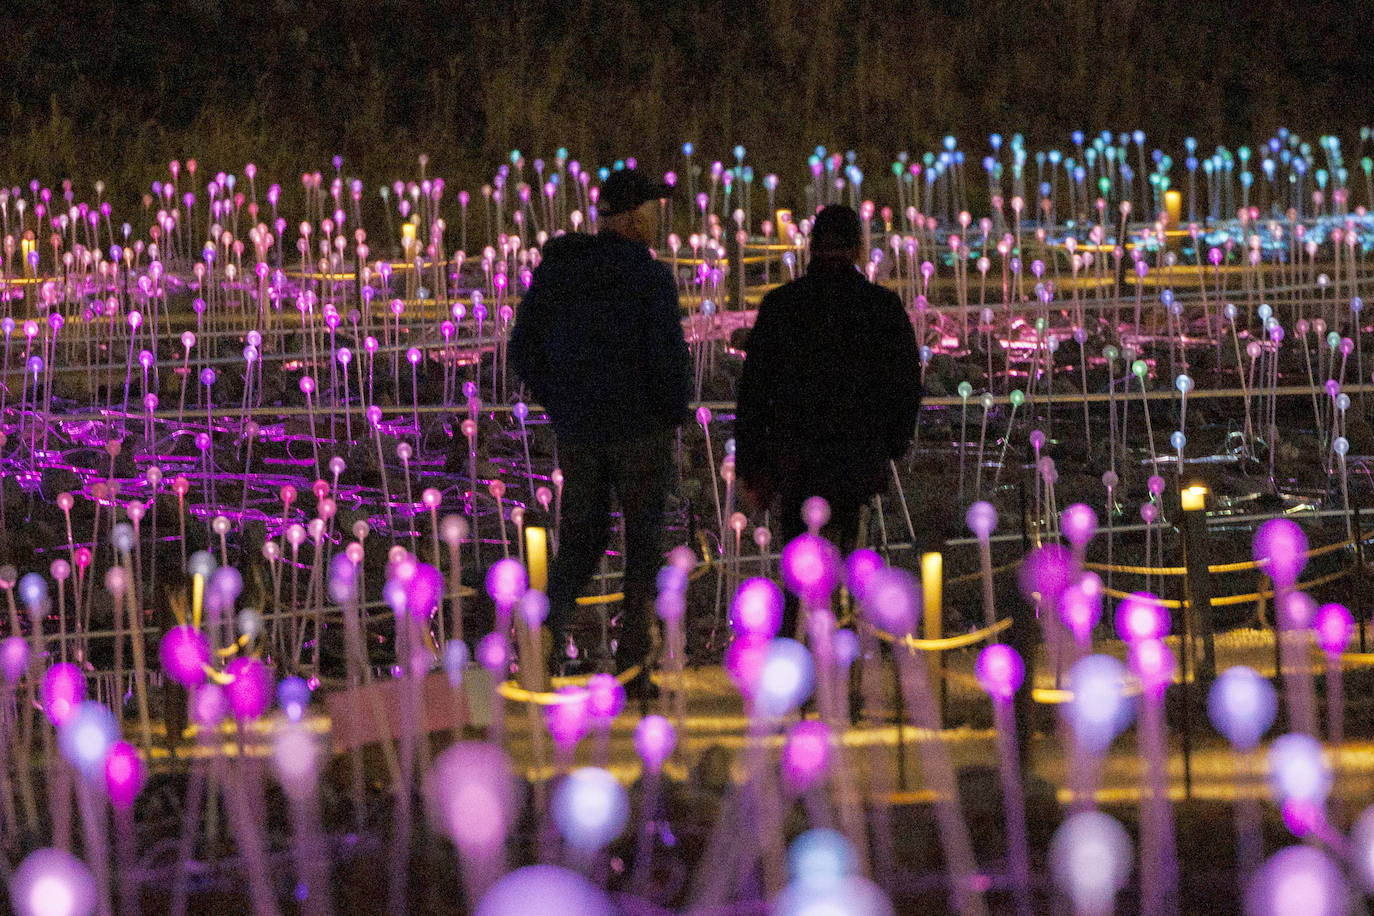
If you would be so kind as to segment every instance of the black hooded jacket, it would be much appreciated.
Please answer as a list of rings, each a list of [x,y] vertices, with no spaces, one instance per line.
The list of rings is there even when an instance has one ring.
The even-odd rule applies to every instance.
[[[921,395],[919,354],[911,322],[896,294],[865,279],[851,264],[831,260],[813,262],[806,275],[766,294],[747,342],[747,354],[739,387],[735,432],[737,474],[755,488],[838,498],[863,499],[882,488],[888,459],[902,458],[913,436]]]
[[[632,438],[660,428],[678,426],[687,419],[692,385],[690,357],[683,333],[676,286],[669,267],[653,259],[646,245],[604,231],[598,235],[566,234],[547,242],[529,288],[519,307],[509,346],[510,362],[537,402],[547,410],[558,437],[571,442],[603,443]]]

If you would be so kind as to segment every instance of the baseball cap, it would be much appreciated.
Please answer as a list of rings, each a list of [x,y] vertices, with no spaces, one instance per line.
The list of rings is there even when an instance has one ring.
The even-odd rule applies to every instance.
[[[598,201],[599,212],[604,216],[616,214],[636,209],[646,202],[672,196],[672,187],[661,181],[652,180],[638,169],[627,168],[612,172],[601,185]]]

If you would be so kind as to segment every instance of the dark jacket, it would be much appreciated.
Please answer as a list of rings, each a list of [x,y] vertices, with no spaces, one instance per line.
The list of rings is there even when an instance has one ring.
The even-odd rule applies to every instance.
[[[687,418],[692,386],[691,363],[682,328],[676,286],[669,267],[654,260],[646,246],[604,231],[599,235],[567,234],[547,242],[529,289],[520,304],[509,346],[509,358],[516,373],[548,414],[560,439],[599,444],[630,438],[658,429],[680,425]]]
[[[911,323],[897,294],[866,280],[852,265],[831,261],[815,262],[804,276],[765,295],[746,345],[747,353],[739,388],[735,433],[737,474],[756,490],[853,499],[863,499],[882,489],[888,460],[902,457],[913,436],[921,395],[919,353]]]

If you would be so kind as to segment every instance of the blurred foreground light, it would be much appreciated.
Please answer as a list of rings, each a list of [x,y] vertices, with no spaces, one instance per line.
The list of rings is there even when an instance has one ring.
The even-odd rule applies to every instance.
[[[1102,812],[1092,810],[1076,813],[1067,818],[1055,832],[1050,849],[1050,867],[1056,885],[1072,899],[1075,913],[1081,916],[1094,916],[1113,912],[1115,895],[1126,885],[1132,871],[1132,849],[1128,835],[1118,822]]]
[[[584,852],[593,852],[602,848],[620,835],[626,824],[629,814],[629,804],[625,788],[605,769],[586,767],[575,771],[563,780],[555,790],[552,802],[554,819],[560,833],[569,845]],[[539,912],[532,909],[526,912]]]
[[[552,865],[531,865],[506,874],[489,889],[476,908],[475,916],[528,916],[535,913],[541,916],[615,916],[618,912],[605,892],[586,878],[575,872]]]

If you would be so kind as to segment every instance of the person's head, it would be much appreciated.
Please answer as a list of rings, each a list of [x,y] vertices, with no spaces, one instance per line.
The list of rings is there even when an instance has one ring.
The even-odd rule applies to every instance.
[[[822,208],[814,219],[810,233],[810,251],[812,260],[842,261],[853,265],[860,260],[862,244],[862,230],[859,216],[851,207],[833,204]]]
[[[671,195],[671,186],[654,181],[637,169],[622,169],[612,172],[600,188],[598,203],[598,217],[601,228],[646,245],[654,243],[658,236],[659,200]]]

